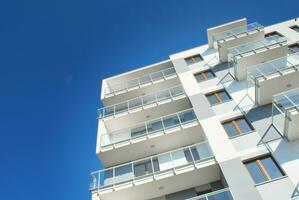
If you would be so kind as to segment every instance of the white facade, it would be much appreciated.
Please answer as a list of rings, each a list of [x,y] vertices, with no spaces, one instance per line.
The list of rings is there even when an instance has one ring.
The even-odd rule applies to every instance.
[[[101,98],[105,107],[100,109],[98,117],[99,122],[96,152],[105,168],[91,174],[92,178],[90,188],[92,200],[204,200],[218,199],[225,200],[278,200],[299,199],[299,64],[299,21],[294,19],[265,27],[258,23],[248,23],[245,18],[207,29],[208,44],[171,55],[168,60],[103,80]]]

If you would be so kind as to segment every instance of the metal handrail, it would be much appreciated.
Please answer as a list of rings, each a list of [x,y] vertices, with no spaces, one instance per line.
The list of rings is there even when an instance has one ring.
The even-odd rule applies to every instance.
[[[256,22],[253,23],[241,26],[236,27],[229,30],[224,31],[217,33],[214,34],[213,37],[214,40],[217,41],[223,40],[224,42],[227,38],[236,37],[238,35],[249,32],[256,30],[258,30],[259,31],[264,29],[264,27],[260,24]]]
[[[192,108],[174,113],[160,117],[156,119],[140,123],[128,128],[119,130],[104,134],[101,135],[101,140],[100,138],[101,143],[101,147],[109,146],[126,141],[129,141],[136,138],[144,136],[147,136],[151,134],[159,132],[164,132],[165,134],[165,130],[175,127],[184,125],[192,122],[197,121],[196,115],[195,114],[193,108]],[[169,121],[170,120],[174,123],[165,127],[165,121]],[[153,129],[152,130],[153,125],[157,126]],[[133,135],[136,134],[136,136]]]
[[[233,198],[229,188],[225,188],[223,189],[222,189],[212,192],[205,194],[195,197],[186,199],[187,200],[209,200],[210,198],[215,196],[219,194],[225,193],[229,196],[228,197],[227,199],[222,199],[225,200],[231,200],[235,199]]]
[[[118,185],[126,183],[133,183],[137,180],[148,178],[153,178],[158,175],[162,173],[168,172],[172,172],[174,175],[176,170],[185,167],[191,166],[198,163],[206,161],[215,158],[211,150],[207,141],[203,142],[199,143],[174,150],[164,153],[133,161],[128,163],[105,169],[102,169],[91,173],[92,182],[91,180],[90,190],[94,190],[96,189],[100,190],[109,187],[113,188]],[[137,165],[145,162],[155,167],[141,174],[136,171],[136,167]],[[159,158],[163,158],[164,162],[166,159],[170,164],[166,169],[161,169],[161,166],[159,164]],[[177,160],[173,158],[174,154],[179,155],[177,154],[184,155],[185,159],[185,162],[176,163]],[[195,147],[197,154],[197,158],[191,157],[191,159],[186,157],[186,155],[195,153],[193,151]]]
[[[143,108],[144,106],[152,104],[157,103],[164,100],[172,99],[183,94],[185,94],[184,87],[183,89],[182,85],[178,85],[167,89],[144,96],[139,97],[132,99],[116,104],[98,109],[98,116],[99,118],[103,118],[112,116],[115,117],[115,115],[120,113],[127,112],[128,112],[133,109],[139,108]]]
[[[114,95],[118,92],[123,91],[128,91],[128,90],[133,88],[138,87],[138,88],[145,84],[151,83],[152,84],[156,81],[163,79],[165,79],[173,75],[176,75],[176,72],[174,67],[170,67],[159,71],[144,75],[118,84],[115,84],[111,86],[107,86],[104,91],[105,95],[109,95],[112,94]]]

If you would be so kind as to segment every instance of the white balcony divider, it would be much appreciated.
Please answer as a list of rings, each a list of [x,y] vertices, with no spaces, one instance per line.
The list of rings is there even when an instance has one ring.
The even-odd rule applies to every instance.
[[[195,197],[187,199],[185,200],[217,200],[215,199],[224,200],[234,200],[234,199],[229,189],[230,188],[226,188],[219,190]]]
[[[251,52],[255,53],[259,51],[266,50],[275,46],[280,45],[287,44],[287,40],[285,37],[281,37],[276,35],[273,36],[264,38],[263,40],[255,41],[256,42],[251,42],[230,48],[228,50],[228,56],[230,61],[234,61],[237,56],[238,56],[242,57],[244,54],[251,53]]]
[[[279,73],[279,74],[283,75],[284,72],[287,71],[292,68],[296,71],[299,69],[299,52],[286,56],[282,57],[272,60],[253,66],[247,70],[247,76],[254,84],[258,78],[264,78],[266,81],[269,76],[270,76],[275,73]]]
[[[227,41],[226,40],[231,38],[235,38],[239,35],[243,34],[247,34],[254,31],[260,31],[264,29],[264,27],[258,23],[256,22],[249,24],[246,25],[233,28],[232,29],[217,33],[216,32],[213,36],[214,41],[221,42]]]
[[[173,100],[177,97],[185,94],[185,92],[182,86],[183,85],[177,85],[177,86],[164,90],[144,96],[143,96],[136,98],[120,103],[110,106],[99,109],[98,110],[98,117],[100,118],[111,117],[115,117],[115,115],[125,112],[128,112],[135,109],[140,108],[144,108],[144,106],[158,103],[158,102],[166,100]]]
[[[154,181],[158,176],[162,177],[165,175],[175,175],[177,170],[185,169],[189,167],[193,170],[195,170],[197,165],[202,162],[210,160],[214,158],[213,154],[211,150],[207,141],[185,147],[168,152],[149,157],[106,169],[104,169],[91,173],[91,179],[90,190],[94,190],[115,189],[116,187],[121,185],[132,184],[132,186],[137,182],[145,180],[150,181]]]
[[[162,132],[165,133],[165,130],[170,129],[176,127],[181,127],[186,124],[189,124],[195,121],[197,121],[197,118],[195,114],[193,108],[175,113],[161,117],[160,118],[148,121],[135,125],[132,127],[116,131],[101,135],[101,147],[104,147],[127,141],[131,141],[131,140],[145,136],[149,137],[147,136],[154,134],[158,132]]]
[[[109,86],[107,86],[104,90],[105,96],[114,95],[121,92],[126,92],[132,89],[139,88],[144,85],[152,84],[156,82],[164,79],[165,80],[173,76],[176,76],[176,72],[173,66],[169,68],[163,69],[163,70],[148,74],[129,80],[125,82]]]

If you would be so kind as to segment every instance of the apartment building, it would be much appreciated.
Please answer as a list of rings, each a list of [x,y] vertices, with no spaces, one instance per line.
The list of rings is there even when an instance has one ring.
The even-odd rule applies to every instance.
[[[286,200],[299,198],[299,54],[299,22],[294,19],[268,26],[255,22],[248,23],[246,18],[207,29],[208,44],[170,55],[168,60],[102,80],[101,99],[105,107],[98,110],[98,131],[96,153],[105,168],[91,173],[90,191],[92,200]]]

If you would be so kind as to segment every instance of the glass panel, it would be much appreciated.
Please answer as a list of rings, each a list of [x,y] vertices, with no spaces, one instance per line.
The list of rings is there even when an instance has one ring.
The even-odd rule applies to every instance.
[[[246,133],[251,131],[253,130],[249,124],[248,124],[246,120],[242,118],[243,119],[237,119],[235,120],[242,132],[242,133]]]
[[[277,108],[274,103],[273,107],[273,111],[272,114],[273,112],[272,118],[273,116],[273,123],[278,130],[281,134],[284,134],[284,130],[285,118],[284,114],[281,113],[279,109],[277,109]]]
[[[151,81],[150,76],[148,75],[144,76],[143,76],[139,78],[141,86],[143,84],[145,84],[152,82]]]
[[[152,173],[152,169],[151,160],[147,160],[145,161],[141,161],[137,163],[134,163],[134,175],[137,177],[151,174]]]
[[[224,123],[223,125],[226,131],[228,136],[231,137],[238,135],[238,133],[236,129],[234,127],[231,122],[227,122],[229,123]]]
[[[176,126],[177,125],[179,125],[179,120],[177,116],[178,115],[173,115],[173,116],[165,118],[163,118],[163,122],[165,129]]]
[[[143,126],[136,127],[131,129],[131,134],[132,138],[134,138],[140,136],[146,135],[146,129],[145,125]]]
[[[290,28],[297,32],[299,33],[299,27],[298,26],[294,26]]]
[[[218,102],[214,94],[210,94],[212,95],[208,95],[207,97],[209,101],[212,106],[216,104],[218,104]]]
[[[173,68],[167,68],[169,69],[165,69],[164,72],[164,76],[166,76],[167,77],[172,75],[176,73],[175,69]]]
[[[196,147],[192,147],[191,150],[193,157],[195,161],[200,160],[200,156],[199,155]]]
[[[115,113],[120,113],[121,112],[128,111],[128,104],[129,103],[125,102],[123,103],[122,103],[115,105]]]
[[[266,157],[268,158],[261,159],[261,161],[264,167],[272,179],[273,179],[283,176],[283,175],[280,170],[274,162],[272,158],[270,157]]]
[[[222,101],[226,101],[231,99],[229,95],[228,95],[226,91],[222,91],[218,92],[218,93]]]
[[[120,183],[126,182],[127,181],[132,180],[133,176],[132,170],[132,166],[133,165],[130,164],[126,165],[115,168],[115,173],[114,182],[115,184]]]
[[[193,110],[185,112],[183,112],[178,114],[181,122],[182,123],[190,121],[197,119],[196,118],[195,114]]]
[[[139,86],[139,80],[138,79],[134,79],[129,81],[128,82],[128,88],[131,88]]]
[[[208,195],[208,200],[233,200],[233,198],[230,192],[229,191],[225,191],[223,192],[209,196]]]
[[[256,184],[259,183],[266,181],[267,181],[267,180],[263,174],[258,166],[257,166],[256,162],[249,162],[251,163],[246,163],[246,166],[251,176]]]
[[[151,104],[156,102],[156,98],[155,95],[150,95],[142,97],[143,101],[143,105],[146,105]]]
[[[147,123],[147,129],[149,134],[157,132],[164,129],[163,128],[162,121],[160,120],[156,120],[158,121],[152,121]]]
[[[100,187],[104,187],[109,186],[113,184],[113,170],[111,169],[107,170],[102,171],[99,175],[100,177]]]
[[[109,106],[111,107],[105,107],[104,110],[104,116],[109,116],[114,114],[114,106]]]
[[[129,107],[130,109],[134,108],[139,107],[142,105],[142,99],[140,98],[136,98],[138,99],[133,99],[129,101]]]
[[[186,159],[188,163],[193,162],[193,161],[190,150],[189,151],[189,147],[188,149],[184,149],[184,154]]]
[[[184,90],[182,86],[178,86],[178,87],[171,88],[170,91],[170,92],[173,97],[178,96],[184,93]]]
[[[169,91],[160,91],[162,92],[158,92],[157,95],[157,101],[161,101],[166,99],[170,99],[171,98],[170,93]]]
[[[151,76],[153,81],[157,81],[158,80],[163,79],[163,73],[161,72],[155,72],[157,73],[153,73]]]

